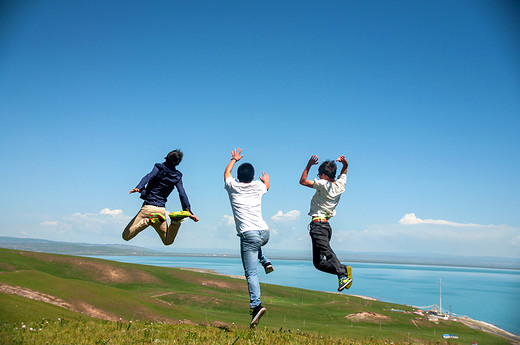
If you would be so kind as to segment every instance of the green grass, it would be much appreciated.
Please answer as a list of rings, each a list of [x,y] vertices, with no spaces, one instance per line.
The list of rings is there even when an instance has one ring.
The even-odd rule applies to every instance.
[[[234,344],[254,344],[279,345],[292,344],[296,345],[319,344],[391,344],[391,340],[380,340],[371,338],[351,340],[307,333],[301,331],[258,329],[253,331],[232,327],[221,326],[154,323],[148,322],[135,322],[131,323],[88,320],[79,318],[71,320],[67,319],[53,320],[42,319],[36,322],[5,326],[0,331],[0,341],[10,344],[110,344]]]
[[[403,343],[438,344],[466,344],[475,341],[481,344],[509,344],[508,340],[450,321],[443,321],[438,324],[431,323],[413,314],[392,312],[393,308],[412,312],[411,307],[364,299],[344,294],[334,294],[266,284],[262,284],[262,299],[269,312],[261,319],[260,328],[251,332],[248,327],[250,321],[246,280],[210,274],[193,272],[179,269],[120,263],[97,259],[0,249],[0,284],[20,287],[55,297],[66,304],[66,308],[10,294],[0,293],[0,341],[9,344],[135,344],[157,343],[172,344],[205,343],[207,339],[214,339],[211,343],[228,344],[284,344],[359,343],[366,344]],[[359,322],[352,321],[345,316],[359,312],[374,312],[388,319]],[[458,334],[459,340],[446,342],[442,337],[443,333]]]

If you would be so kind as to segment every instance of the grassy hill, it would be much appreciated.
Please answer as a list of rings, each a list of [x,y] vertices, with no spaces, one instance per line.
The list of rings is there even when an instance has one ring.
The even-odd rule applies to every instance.
[[[259,328],[253,331],[249,330],[248,298],[246,282],[242,279],[180,269],[121,263],[97,259],[22,251],[0,248],[0,342],[8,344],[19,343],[41,344],[72,343],[100,344],[155,343],[197,343],[242,344],[253,343],[280,344],[363,343],[393,343],[445,344],[442,333],[458,334],[459,340],[449,340],[450,344],[467,344],[475,341],[481,344],[510,344],[506,339],[468,327],[458,322],[443,320],[436,324],[410,313],[411,307],[369,300],[344,294],[326,293],[262,283],[263,303],[269,311],[262,319]]]

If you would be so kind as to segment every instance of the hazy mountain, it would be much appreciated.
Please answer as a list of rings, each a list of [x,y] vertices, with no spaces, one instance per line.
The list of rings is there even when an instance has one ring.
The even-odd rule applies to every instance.
[[[0,247],[38,252],[74,255],[110,256],[115,255],[156,256],[210,256],[239,257],[239,249],[205,248],[186,248],[168,247],[168,251],[162,251],[141,247],[123,244],[99,244],[60,242],[40,239],[5,237],[0,237]],[[520,260],[511,258],[483,257],[470,257],[454,255],[437,255],[429,253],[361,253],[342,251],[335,251],[341,261],[346,263],[353,262],[397,264],[422,265],[457,266],[514,269],[520,269]],[[269,249],[269,257],[273,259],[312,260],[312,251]]]

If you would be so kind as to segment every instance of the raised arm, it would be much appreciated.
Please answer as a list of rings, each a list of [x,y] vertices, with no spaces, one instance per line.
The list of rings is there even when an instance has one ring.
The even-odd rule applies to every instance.
[[[340,174],[346,174],[347,172],[348,166],[348,162],[344,155],[341,155],[336,161],[343,163],[342,164],[342,168]]]
[[[231,172],[236,162],[237,162],[244,156],[239,154],[241,154],[241,149],[239,148],[237,148],[232,151],[232,157],[225,169],[224,176],[224,180],[225,180],[230,177],[232,177]]]
[[[318,164],[318,158],[316,155],[312,155],[307,164],[302,174],[299,182],[301,185],[313,188],[314,182],[313,180],[308,180],[308,175],[310,168],[314,165]]]

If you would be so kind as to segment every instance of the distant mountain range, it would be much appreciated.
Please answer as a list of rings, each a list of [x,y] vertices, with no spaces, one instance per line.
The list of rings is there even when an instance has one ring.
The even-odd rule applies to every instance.
[[[0,247],[5,248],[29,251],[51,253],[71,255],[156,255],[164,255],[164,254],[156,251],[136,246],[115,244],[93,244],[81,243],[61,242],[29,238],[1,237],[0,235]]]
[[[5,248],[37,252],[84,256],[113,256],[117,255],[126,256],[205,256],[238,257],[239,253],[238,248],[234,250],[209,248],[200,249],[186,248],[170,248],[165,252],[136,246],[121,244],[97,244],[62,242],[39,239],[27,238],[4,237],[0,236],[0,248]],[[520,269],[520,260],[511,258],[485,257],[469,257],[453,255],[438,255],[423,253],[361,253],[341,251],[336,251],[342,262],[353,262],[422,265],[457,266],[511,269]],[[270,259],[312,260],[311,251],[269,249]]]

